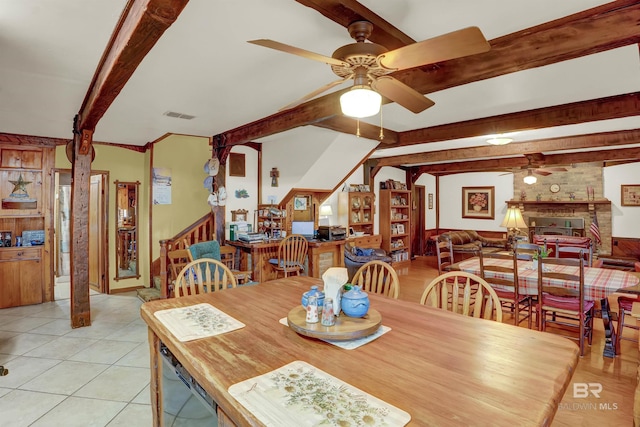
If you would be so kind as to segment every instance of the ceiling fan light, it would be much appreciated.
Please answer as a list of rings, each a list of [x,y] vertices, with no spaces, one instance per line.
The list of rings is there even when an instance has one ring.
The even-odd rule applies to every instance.
[[[342,113],[347,116],[358,118],[370,117],[379,113],[382,99],[381,95],[374,91],[364,86],[355,86],[351,89],[340,96],[340,101]]]
[[[512,138],[502,137],[493,137],[491,138],[486,140],[487,143],[493,145],[505,145],[510,143],[514,140]]]
[[[524,177],[523,182],[529,185],[535,184],[537,182],[537,178],[536,177],[532,175],[531,170],[529,170],[528,175]]]

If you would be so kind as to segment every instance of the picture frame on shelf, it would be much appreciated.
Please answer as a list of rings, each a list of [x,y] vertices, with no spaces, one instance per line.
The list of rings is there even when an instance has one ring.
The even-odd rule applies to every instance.
[[[485,186],[483,187],[462,187],[462,218],[487,219],[495,219],[495,186]]]
[[[405,229],[404,224],[397,224],[397,230],[398,234],[405,234]]]
[[[640,184],[635,185],[621,185],[621,206],[640,206]]]

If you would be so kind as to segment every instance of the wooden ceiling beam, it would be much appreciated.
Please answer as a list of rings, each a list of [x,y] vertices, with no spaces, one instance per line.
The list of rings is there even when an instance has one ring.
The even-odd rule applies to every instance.
[[[607,97],[512,113],[413,130],[398,133],[398,142],[395,146],[405,146],[464,138],[552,127],[610,119],[636,116],[640,111],[640,92]]]
[[[405,46],[416,42],[413,39],[373,12],[355,0],[295,0],[299,3],[317,11],[329,19],[346,28],[353,22],[363,20],[370,21],[373,25],[373,30],[371,36],[367,39],[374,43],[384,46],[390,50]]]
[[[379,167],[388,166],[415,165],[439,162],[439,163],[482,158],[492,158],[531,154],[543,152],[547,153],[562,150],[570,150],[623,145],[640,143],[640,129],[629,130],[564,137],[553,138],[516,143],[500,146],[488,146],[443,150],[377,158]]]
[[[636,1],[625,0],[612,2],[489,41],[492,47],[488,52],[443,62],[425,67],[393,73],[393,76],[422,93],[426,94],[461,85],[524,70],[548,65],[640,42],[640,4]]]
[[[360,132],[360,136],[368,139],[380,141],[382,145],[389,146],[397,144],[399,133],[392,130],[384,128],[382,130],[383,139],[380,138],[381,129],[380,126],[374,125],[361,121],[359,124]],[[349,134],[357,134],[358,123],[354,120],[344,116],[335,116],[331,118],[317,123],[314,126],[325,128],[339,132]]]
[[[533,164],[532,168],[542,167],[542,168],[554,165],[568,165],[576,163],[620,161],[640,161],[640,148],[627,148],[625,149],[617,149],[590,151],[585,152],[544,155],[540,157],[540,164]],[[456,162],[442,164],[426,165],[420,166],[415,169],[421,174],[426,173],[434,175],[440,175],[458,173],[474,172],[497,171],[505,171],[512,168],[518,168],[525,167],[529,165],[527,158],[523,157]]]
[[[489,41],[492,47],[489,52],[395,73],[394,77],[425,94],[477,81],[580,57],[640,42],[640,2],[627,0],[619,0]],[[289,110],[271,115],[214,136],[228,144],[235,145],[285,131],[300,126],[313,124],[341,115],[338,97],[343,92],[339,91],[312,100]],[[350,3],[355,13],[357,2],[337,1],[329,2],[335,10],[330,14],[323,0],[300,2],[317,10],[326,16],[336,13],[336,9]]]
[[[83,129],[95,130],[97,124],[134,72],[143,59],[156,43],[164,32],[175,22],[189,0],[131,0],[123,12],[99,63],[79,112],[78,130]]]

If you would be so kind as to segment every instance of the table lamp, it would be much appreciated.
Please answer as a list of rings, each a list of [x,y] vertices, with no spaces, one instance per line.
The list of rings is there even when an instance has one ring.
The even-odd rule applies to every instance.
[[[520,233],[520,228],[527,228],[527,226],[518,207],[509,207],[503,220],[500,227],[504,227],[508,229],[508,235],[507,235],[510,245],[513,241]]]
[[[320,208],[319,214],[320,218],[319,225],[325,225],[329,226],[330,224],[330,218],[333,214],[331,205],[321,205]]]

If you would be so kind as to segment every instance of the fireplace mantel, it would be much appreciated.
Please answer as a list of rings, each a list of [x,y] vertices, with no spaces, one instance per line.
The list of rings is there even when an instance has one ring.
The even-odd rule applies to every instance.
[[[601,199],[597,200],[543,200],[539,201],[531,200],[533,201],[525,200],[510,200],[505,202],[509,206],[518,206],[522,208],[526,208],[527,206],[536,207],[534,206],[555,205],[555,206],[562,205],[570,205],[574,206],[579,205],[587,205],[589,210],[591,211],[595,209],[595,205],[610,205],[611,201],[607,199]]]

